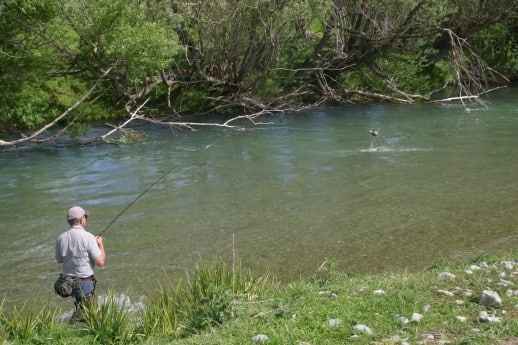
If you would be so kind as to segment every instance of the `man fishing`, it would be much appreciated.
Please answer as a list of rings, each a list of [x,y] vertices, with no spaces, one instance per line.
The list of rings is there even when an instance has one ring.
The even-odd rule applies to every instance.
[[[94,296],[96,281],[94,277],[94,266],[103,267],[105,263],[106,256],[104,247],[102,237],[94,235],[86,230],[86,226],[88,214],[84,209],[79,206],[74,206],[68,209],[67,216],[67,220],[71,228],[60,235],[56,241],[55,256],[57,262],[63,264],[63,274],[72,277],[74,281],[72,291],[76,308],[71,320],[71,322],[78,321],[84,321],[84,316],[83,311],[87,302]]]

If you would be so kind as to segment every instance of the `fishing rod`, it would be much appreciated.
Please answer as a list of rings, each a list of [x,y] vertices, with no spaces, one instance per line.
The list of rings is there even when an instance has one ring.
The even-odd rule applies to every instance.
[[[211,144],[207,145],[201,150],[187,157],[186,159],[163,175],[148,187],[141,193],[130,203],[110,222],[98,236],[102,236],[125,212],[143,196],[155,186],[162,180],[169,175],[187,163],[191,159],[196,155],[208,149],[219,142],[219,140]]]

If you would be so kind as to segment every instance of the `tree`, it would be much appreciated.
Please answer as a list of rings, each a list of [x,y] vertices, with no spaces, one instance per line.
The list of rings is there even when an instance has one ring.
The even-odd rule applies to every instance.
[[[506,82],[501,72],[511,75],[516,72],[516,40],[507,40],[507,44],[496,50],[486,43],[491,28],[491,37],[513,37],[518,3],[512,0],[474,0],[467,3],[459,0],[216,0],[212,1],[102,0],[7,0],[0,4],[0,103],[0,130],[8,133],[10,138],[0,142],[0,147],[23,142],[50,140],[61,135],[78,135],[84,123],[93,120],[119,120],[101,139],[122,132],[130,122],[140,120],[174,127],[219,126],[237,128],[242,119],[255,123],[262,114],[299,109],[328,101],[349,102],[369,100],[410,103],[432,100],[434,92],[447,86],[461,100],[478,100],[478,95],[494,83]],[[185,114],[205,114],[209,112],[224,114],[225,118],[221,123],[185,122],[178,116]],[[508,66],[499,72],[484,61],[481,52],[493,62]]]

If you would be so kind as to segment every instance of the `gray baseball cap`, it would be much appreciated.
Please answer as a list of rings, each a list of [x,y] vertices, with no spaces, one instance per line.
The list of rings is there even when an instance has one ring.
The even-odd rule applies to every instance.
[[[67,221],[70,222],[78,220],[85,216],[87,217],[88,216],[88,212],[83,209],[82,207],[78,206],[74,206],[70,208],[69,207],[67,214]]]

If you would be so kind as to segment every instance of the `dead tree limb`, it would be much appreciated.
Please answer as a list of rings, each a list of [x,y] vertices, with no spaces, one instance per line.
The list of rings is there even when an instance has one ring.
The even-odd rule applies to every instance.
[[[489,67],[480,56],[473,51],[466,39],[459,37],[452,29],[444,28],[443,31],[445,31],[449,37],[452,51],[452,65],[454,72],[454,82],[458,89],[459,94],[457,98],[464,104],[464,100],[473,100],[484,106],[486,105],[485,101],[477,95],[486,90],[489,83],[493,81],[502,80],[509,82],[504,76]]]
[[[33,132],[29,135],[15,140],[9,141],[0,140],[0,146],[12,146],[30,141],[35,141],[42,134],[49,129],[57,124],[61,120],[71,113],[90,97],[90,96],[99,85],[101,82],[115,66],[115,63],[105,71],[103,73],[96,81],[86,94],[83,95],[77,102],[62,113],[53,120],[45,125],[39,129]]]

